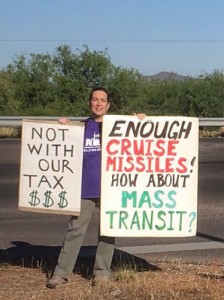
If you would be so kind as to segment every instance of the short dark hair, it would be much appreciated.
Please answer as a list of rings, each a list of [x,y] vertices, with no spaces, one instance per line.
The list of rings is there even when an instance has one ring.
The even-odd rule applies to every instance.
[[[104,91],[107,95],[107,99],[109,103],[110,101],[110,97],[109,93],[106,88],[102,87],[95,87],[95,89],[94,87],[90,93],[89,98],[89,102],[92,98],[92,94],[96,91]]]

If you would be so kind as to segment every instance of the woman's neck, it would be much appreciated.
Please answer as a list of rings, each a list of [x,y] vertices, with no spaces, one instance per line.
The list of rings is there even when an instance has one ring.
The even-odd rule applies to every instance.
[[[102,122],[103,120],[103,116],[98,116],[94,115],[92,116],[95,121],[98,122]]]

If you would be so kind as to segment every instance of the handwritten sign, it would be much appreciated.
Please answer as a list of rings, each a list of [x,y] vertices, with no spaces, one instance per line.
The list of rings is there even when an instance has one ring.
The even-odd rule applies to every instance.
[[[80,211],[81,187],[82,164],[83,154],[83,147],[84,125],[82,122],[75,122],[70,125],[62,125],[57,122],[45,122],[24,120],[22,127],[22,137],[21,160],[20,176],[19,199],[19,209],[22,210],[60,214],[71,215],[79,215]]]
[[[103,127],[102,152],[102,180],[101,203],[101,234],[106,236],[129,237],[177,237],[192,236],[196,235],[197,215],[197,193],[198,171],[198,119],[187,117],[147,117],[141,121],[135,116],[108,116],[104,116]]]

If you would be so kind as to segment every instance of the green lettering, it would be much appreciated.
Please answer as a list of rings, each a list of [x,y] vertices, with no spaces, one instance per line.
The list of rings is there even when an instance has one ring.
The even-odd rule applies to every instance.
[[[168,195],[168,199],[172,201],[171,202],[170,204],[165,204],[166,207],[170,209],[175,208],[176,204],[176,201],[172,196],[177,194],[176,191],[173,190],[169,192]]]
[[[174,230],[173,223],[173,214],[176,212],[172,211],[168,211],[168,213],[170,216],[170,224],[169,228],[166,229],[169,231],[173,231]]]
[[[138,230],[140,230],[140,226],[138,214],[138,210],[137,212],[136,210],[133,216],[130,228],[131,230],[135,224],[136,225]]]
[[[144,191],[141,196],[139,203],[138,208],[141,208],[142,207],[144,203],[148,203],[148,207],[151,208],[151,200],[148,192],[146,191]]]
[[[104,213],[109,214],[110,229],[113,229],[114,221],[114,214],[117,214],[117,211],[107,211]]]
[[[163,225],[159,226],[160,225],[155,225],[155,228],[158,230],[163,230],[165,228],[166,224],[165,220],[161,217],[166,215],[167,214],[163,211],[159,211],[158,214],[158,219],[160,219],[163,223]]]
[[[122,208],[127,208],[127,200],[132,200],[132,207],[135,208],[136,208],[137,202],[137,193],[138,192],[134,191],[130,194],[130,193],[127,192],[129,191],[122,191]]]
[[[183,215],[184,214],[188,213],[185,211],[176,211],[176,213],[180,215],[179,224],[179,231],[183,230],[182,229]]]
[[[163,200],[158,196],[163,195],[164,195],[164,192],[161,190],[157,190],[154,194],[155,200],[156,200],[160,203],[156,204],[153,203],[153,207],[156,208],[162,208],[163,204]]]
[[[126,228],[124,229],[128,229],[127,224],[126,226],[125,221],[128,217],[128,213],[125,211],[120,211],[119,223],[119,227],[121,230],[122,226],[122,225]]]
[[[148,227],[148,228],[152,230],[153,220],[154,211],[150,211],[150,217],[151,215],[150,221],[149,223],[147,212],[145,211],[141,212],[143,213],[142,218],[143,216],[142,225],[142,229],[145,229],[146,225],[146,222]]]

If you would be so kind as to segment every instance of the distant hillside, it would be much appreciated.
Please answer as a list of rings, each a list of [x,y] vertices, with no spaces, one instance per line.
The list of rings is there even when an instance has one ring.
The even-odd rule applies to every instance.
[[[160,73],[150,76],[145,76],[144,79],[147,80],[151,81],[152,80],[157,80],[162,81],[173,80],[182,81],[190,78],[188,77],[190,76],[185,76],[177,74],[178,73],[170,72],[160,72]]]

